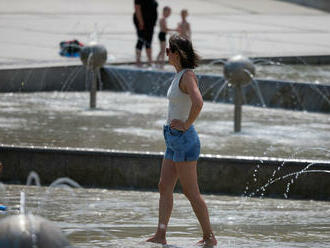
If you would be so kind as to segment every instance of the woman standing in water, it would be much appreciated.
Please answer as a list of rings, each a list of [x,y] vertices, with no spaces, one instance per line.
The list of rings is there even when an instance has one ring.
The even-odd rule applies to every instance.
[[[177,72],[168,90],[167,95],[169,101],[167,121],[163,130],[166,146],[166,150],[163,161],[162,166],[159,185],[160,198],[159,203],[159,218],[157,230],[153,237],[149,238],[147,242],[166,244],[166,233],[167,227],[173,207],[173,191],[177,181],[179,178],[183,192],[190,202],[203,231],[203,239],[197,244],[211,246],[215,246],[217,242],[211,228],[207,206],[200,194],[197,178],[197,162],[200,152],[200,143],[198,135],[194,128],[193,123],[197,118],[203,106],[203,100],[198,87],[197,79],[192,69],[198,66],[199,56],[195,53],[190,40],[176,34],[170,37],[169,42],[169,47],[165,50],[169,58],[169,63],[174,66]]]

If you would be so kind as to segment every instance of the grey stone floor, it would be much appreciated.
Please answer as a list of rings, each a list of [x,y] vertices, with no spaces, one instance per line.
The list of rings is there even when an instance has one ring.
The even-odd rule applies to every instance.
[[[171,6],[173,10],[168,22],[169,27],[175,27],[180,19],[179,13],[182,8],[187,8],[190,14],[189,18],[192,28],[192,36],[195,47],[203,58],[207,59],[227,57],[240,53],[249,56],[289,56],[330,54],[330,13],[281,1],[269,0],[237,0],[233,1],[223,0],[159,0],[159,14],[163,6],[167,5]],[[134,61],[134,50],[136,39],[135,29],[132,22],[133,0],[69,0],[14,0],[0,0],[0,68],[22,66],[40,66],[62,64],[80,64],[79,58],[64,58],[59,56],[59,42],[63,40],[78,39],[87,44],[96,37],[100,43],[105,45],[108,51],[108,62],[121,62]],[[158,52],[159,46],[157,35],[158,29],[157,25],[153,43],[155,57]]]

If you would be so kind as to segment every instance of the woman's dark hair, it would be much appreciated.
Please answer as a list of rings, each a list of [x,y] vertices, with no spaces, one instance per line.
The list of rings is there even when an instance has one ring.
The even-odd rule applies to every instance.
[[[194,51],[192,44],[190,40],[182,36],[177,34],[174,34],[170,37],[169,42],[169,47],[172,53],[177,51],[180,57],[180,60],[182,68],[190,68],[192,69],[197,67],[199,63],[200,59],[199,55]]]

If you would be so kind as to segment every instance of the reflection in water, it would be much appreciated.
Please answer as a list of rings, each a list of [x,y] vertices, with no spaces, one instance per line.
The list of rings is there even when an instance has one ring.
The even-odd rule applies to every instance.
[[[0,94],[0,143],[14,145],[54,146],[65,147],[94,148],[137,151],[163,152],[165,148],[161,130],[166,118],[167,106],[167,98],[126,93],[100,92],[98,96],[99,108],[95,110],[89,110],[88,106],[89,92],[53,92],[51,93]],[[202,113],[195,125],[199,133],[202,144],[202,153],[207,154],[283,157],[288,158],[301,158],[330,160],[330,116],[325,114],[312,113],[274,109],[266,109],[247,106],[243,106],[242,133],[234,134],[232,130],[233,122],[233,106],[229,104],[224,104],[205,102]]]
[[[55,188],[47,198],[42,197],[48,188],[43,187],[33,187],[8,185],[5,190],[9,208],[9,214],[16,214],[18,211],[20,192],[24,190],[26,194],[26,213],[35,213],[39,211],[38,202],[42,202],[43,207],[38,214],[58,224],[67,236],[72,245],[82,248],[99,247],[136,247],[160,247],[162,246],[147,243],[143,241],[154,232],[158,217],[158,193],[137,191],[122,191],[99,189],[85,189],[77,188],[70,191],[60,188]],[[263,247],[285,248],[298,247],[313,247],[317,248],[328,247],[330,240],[330,211],[328,202],[280,200],[276,199],[265,199],[208,195],[203,195],[209,208],[212,224],[219,241],[219,247],[242,247],[246,248]],[[200,239],[201,231],[198,222],[195,218],[188,200],[181,194],[174,194],[174,201],[175,207],[169,224],[168,241],[170,247],[191,247]]]

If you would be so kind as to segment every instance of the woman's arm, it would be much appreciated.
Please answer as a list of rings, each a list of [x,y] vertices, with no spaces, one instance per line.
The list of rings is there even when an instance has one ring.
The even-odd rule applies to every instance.
[[[135,12],[138,22],[140,31],[141,30],[145,29],[144,28],[144,23],[142,14],[141,5],[137,4],[135,4]]]
[[[171,124],[171,128],[175,128],[176,129],[185,131],[186,130],[192,125],[197,118],[203,106],[203,99],[200,92],[199,87],[198,89],[197,79],[193,71],[188,70],[188,71],[184,73],[183,77],[181,79],[180,85],[180,89],[185,93],[189,95],[191,100],[192,104],[188,118],[185,122],[183,122],[179,120],[172,120]]]

